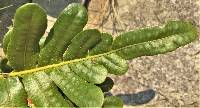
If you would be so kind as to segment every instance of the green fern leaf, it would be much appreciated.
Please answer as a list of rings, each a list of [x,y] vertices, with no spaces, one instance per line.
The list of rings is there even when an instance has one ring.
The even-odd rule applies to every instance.
[[[112,44],[113,40],[112,35],[111,35],[107,33],[101,33],[101,41],[97,44],[96,45],[94,48],[90,49],[89,54],[90,55],[95,55],[105,53],[110,51],[111,49]]]
[[[64,54],[63,57],[64,60],[71,60],[84,57],[88,54],[88,51],[96,45],[101,39],[101,35],[99,31],[95,29],[91,29],[83,31],[78,34],[71,40],[71,44],[68,47],[68,48]]]
[[[106,68],[104,66],[100,65],[99,64],[94,62],[95,61],[87,60],[85,61],[73,64],[70,64],[69,66],[74,72],[80,76],[86,81],[87,81],[91,83],[98,84],[102,83],[105,79],[107,75],[107,73],[108,73]]]
[[[171,21],[166,24],[167,25],[148,28],[146,28],[128,32],[124,33],[117,37],[113,43],[112,49],[117,50],[116,53],[123,58],[127,59],[131,59],[136,57],[145,56],[149,56],[169,52],[174,50],[181,46],[185,45],[191,42],[196,39],[197,35],[196,29],[192,24],[188,22],[176,21]]]
[[[14,20],[14,25],[13,29],[8,46],[8,52],[7,54],[9,62],[15,70],[22,70],[31,68],[35,68],[37,64],[37,60],[39,51],[39,41],[41,37],[44,33],[46,28],[47,23],[46,14],[42,8],[36,4],[33,3],[29,3],[17,9]],[[22,80],[24,85],[30,99],[33,100],[35,106],[69,106],[68,104],[61,95],[58,90],[56,86],[45,73],[39,73],[36,75],[24,76]],[[53,97],[55,101],[46,101],[53,96],[48,94],[58,94]],[[42,98],[41,99],[42,94],[47,94]],[[30,20],[29,23],[24,23],[28,21],[26,20]],[[48,89],[48,92],[46,92],[46,89]],[[46,87],[47,88],[42,88],[42,87]]]
[[[25,89],[24,89],[22,84],[19,79],[20,78],[14,77],[16,78],[1,79],[0,82],[0,106],[3,107],[26,107],[27,105],[27,100],[26,102],[27,96]]]
[[[12,32],[12,28],[10,29],[9,30],[4,36],[3,41],[3,50],[6,55],[7,52],[7,48],[10,41],[10,39]]]
[[[35,107],[66,107],[70,107],[69,103],[64,100],[64,99],[58,90],[56,85],[53,82],[48,76],[48,75],[43,72],[27,76],[24,79],[23,77],[23,81],[27,94],[28,94],[28,98],[31,100]]]
[[[103,94],[100,88],[91,83],[89,83],[87,82],[72,71],[70,69],[67,65],[64,66],[58,69],[51,70],[50,75],[51,78],[56,84],[63,92],[67,97],[77,105],[81,107],[98,107],[102,106],[103,102],[104,99]]]
[[[106,97],[104,101],[103,108],[123,108],[123,102],[119,97],[113,96],[110,96]]]
[[[63,106],[70,107],[69,102],[64,99],[66,97],[80,107],[101,107],[104,101],[104,107],[115,105],[115,102],[119,99],[108,97],[104,99],[103,91],[96,84],[102,85],[106,79],[107,73],[118,75],[124,74],[128,69],[128,65],[125,59],[131,59],[136,57],[160,54],[172,51],[181,46],[183,46],[195,40],[197,36],[196,28],[189,22],[177,21],[171,21],[164,25],[155,27],[145,28],[123,33],[114,39],[108,33],[101,33],[95,29],[81,31],[87,22],[87,12],[85,8],[79,4],[71,4],[60,14],[55,24],[43,44],[42,39],[39,48],[39,40],[43,34],[46,27],[46,14],[40,7],[35,4],[26,4],[18,9],[14,21],[14,26],[11,34],[7,32],[7,35],[10,34],[10,39],[5,39],[5,50],[10,64],[15,70],[10,73],[2,73],[0,83],[2,85],[0,89],[2,96],[0,99],[0,103],[4,104],[4,98],[6,98],[7,89],[4,82],[7,81],[9,86],[10,80],[15,79],[12,87],[19,87],[21,91],[17,91],[13,93],[14,97],[8,99],[12,101],[6,101],[5,105],[18,106],[28,105],[16,96],[26,98],[24,91],[23,84],[27,93],[29,98],[33,101],[34,106],[49,107],[55,106],[59,107]],[[18,78],[18,77],[22,77],[22,82],[22,84]],[[120,104],[116,104],[117,106],[122,107],[121,101]],[[3,79],[6,75],[7,79]],[[19,102],[23,102],[22,103],[18,105]],[[16,77],[14,78],[8,78],[10,77]]]
[[[87,11],[82,5],[77,3],[72,3],[74,4],[71,4],[66,8],[62,11],[54,25],[53,28],[51,28],[50,32],[46,40],[45,41],[44,45],[40,52],[39,61],[38,61],[40,66],[43,66],[54,63],[59,62],[62,60],[63,54],[66,49],[71,42],[71,41],[78,33],[82,31],[83,28],[87,22]]]
[[[29,3],[22,6],[16,10],[16,13],[14,17],[14,23],[12,33],[10,37],[10,40],[7,49],[7,56],[11,66],[16,70],[22,70],[26,69],[35,68],[37,61],[39,50],[39,41],[41,37],[44,33],[46,29],[47,25],[47,18],[45,11],[38,5],[33,3]]]

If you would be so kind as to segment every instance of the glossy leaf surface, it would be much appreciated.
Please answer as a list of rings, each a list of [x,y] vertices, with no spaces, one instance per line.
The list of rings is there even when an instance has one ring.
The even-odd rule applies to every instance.
[[[7,48],[10,41],[10,39],[12,32],[12,28],[10,29],[9,30],[4,36],[3,41],[3,50],[6,55],[7,52]]]
[[[113,96],[110,96],[106,97],[104,101],[103,108],[123,108],[123,102],[119,97]]]
[[[39,60],[39,65],[42,66],[43,66],[61,61],[63,56],[64,51],[66,50],[69,44],[71,44],[71,40],[80,32],[81,32],[83,28],[87,22],[87,11],[82,5],[77,3],[72,3],[74,4],[71,4],[61,12],[57,20],[54,25],[51,29],[49,34],[40,53]]]
[[[22,6],[16,10],[16,13],[14,17],[14,23],[13,27],[12,34],[10,37],[10,41],[8,45],[7,52],[7,56],[11,66],[16,70],[20,70],[29,69],[35,67],[37,63],[37,61],[39,50],[39,41],[41,37],[44,33],[46,29],[47,23],[47,18],[45,11],[38,5],[34,3],[29,3]]]
[[[84,57],[88,54],[88,51],[92,48],[101,40],[101,36],[100,32],[96,29],[88,29],[90,30],[85,30],[81,32],[72,39],[71,43],[68,48],[64,54],[63,58],[65,59],[63,60],[71,60]]]
[[[113,44],[113,49],[117,49],[121,48],[121,50],[118,50],[116,53],[123,58],[127,59],[131,59],[136,57],[145,56],[150,56],[158,54],[161,54],[172,51],[176,49],[181,46],[185,45],[191,42],[196,39],[197,35],[196,29],[195,28],[192,24],[188,22],[176,21],[171,21],[169,22],[163,26],[159,26],[150,28],[139,29],[134,31],[132,31],[125,33],[122,34],[116,38]]]
[[[33,101],[31,102],[37,107],[70,107],[70,106],[67,101],[64,100],[64,99],[58,90],[57,86],[53,83],[53,82],[48,76],[46,73],[42,72],[43,73],[40,73],[32,75],[25,77],[24,76],[23,82],[29,99]]]
[[[0,75],[1,92],[0,103],[5,106],[26,106],[27,104],[22,98],[30,99],[35,107],[71,107],[69,100],[79,107],[105,107],[122,107],[123,105],[121,100],[116,97],[107,97],[104,99],[103,91],[105,92],[110,89],[102,89],[107,83],[107,73],[118,75],[122,75],[126,73],[128,69],[128,65],[126,59],[131,59],[136,57],[154,55],[172,51],[181,46],[183,46],[195,40],[197,36],[196,29],[191,23],[178,21],[172,21],[165,24],[166,25],[140,29],[124,33],[113,39],[112,36],[106,33],[100,33],[97,29],[82,30],[87,21],[87,11],[81,4],[71,4],[62,12],[44,42],[40,39],[46,28],[46,13],[36,4],[30,3],[20,7],[16,13],[14,20],[14,26],[11,34],[10,39],[5,37],[5,47],[4,49],[7,55],[10,64],[15,70],[10,73],[4,73]],[[15,97],[6,97],[8,92]],[[112,88],[112,82],[106,86],[108,88]],[[22,77],[22,83],[18,77]],[[26,96],[25,90],[29,96]],[[3,100],[8,99],[8,102]],[[39,41],[41,42],[39,48]],[[11,91],[14,89],[18,91]],[[8,87],[7,85],[13,85]],[[24,85],[25,91],[24,89],[22,85]]]
[[[84,80],[72,71],[70,69],[68,66],[64,66],[58,69],[52,70],[51,69],[50,76],[56,84],[63,92],[67,97],[77,105],[81,107],[98,107],[102,106],[104,98],[103,94],[100,88],[96,86],[91,83],[89,83]]]
[[[20,79],[16,77],[16,78],[1,79],[0,82],[0,106],[3,107],[27,107],[27,95],[25,90],[22,84],[19,80]]]

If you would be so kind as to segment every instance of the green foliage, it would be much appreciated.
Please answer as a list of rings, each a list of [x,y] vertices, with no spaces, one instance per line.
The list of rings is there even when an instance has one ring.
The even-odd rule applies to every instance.
[[[68,48],[65,52],[63,56],[63,59],[66,60],[73,60],[73,59],[85,57],[87,55],[88,51],[89,50],[95,46],[100,40],[101,39],[101,35],[99,31],[95,29],[88,29],[90,30],[85,30],[76,35],[71,41],[71,43],[68,47]]]
[[[12,34],[10,37],[10,41],[7,48],[7,57],[9,61],[11,66],[16,70],[22,70],[26,69],[35,68],[37,61],[39,50],[39,41],[46,29],[47,25],[47,17],[45,12],[39,5],[35,4],[26,4],[17,9],[14,18],[14,22],[13,27]]]
[[[48,75],[42,72],[43,73],[39,73],[27,76],[24,78],[23,79],[23,83],[24,85],[29,99],[31,99],[34,104],[34,106],[39,107],[44,107],[42,106],[51,107],[68,107],[70,106],[68,102],[64,100],[64,99],[61,94],[58,90],[56,85],[53,82],[48,76]]]
[[[69,99],[77,105],[81,107],[98,107],[102,106],[103,102],[104,99],[103,94],[100,88],[91,83],[89,83],[87,82],[75,73],[73,71],[72,72],[68,66],[64,66],[58,69],[55,69],[50,72],[50,76],[55,83],[63,92]]]
[[[94,62],[90,60],[88,60],[74,64],[70,64],[69,66],[73,72],[74,72],[79,75],[85,80],[91,83],[99,84],[103,82],[104,81],[106,77],[108,72],[106,68],[104,66],[100,65],[99,64]]]
[[[128,65],[126,61],[127,60],[125,60],[116,54],[115,53],[111,53],[111,54],[100,57],[96,59],[97,63],[101,64],[102,65],[107,68],[108,72],[112,74],[121,75],[125,73],[125,71],[126,73],[128,69]]]
[[[95,55],[103,53],[105,53],[111,50],[111,46],[113,41],[112,35],[111,35],[107,33],[101,33],[101,40],[98,44],[97,43],[95,47],[90,50],[89,55]]]
[[[20,106],[28,106],[27,99],[32,101],[32,105],[29,106],[42,107],[72,107],[72,101],[76,106],[83,107],[123,107],[123,103],[118,97],[108,97],[104,98],[104,93],[110,90],[113,85],[112,79],[108,78],[107,75],[109,73],[117,75],[122,75],[126,73],[128,69],[128,65],[126,60],[137,57],[160,54],[172,51],[179,47],[187,44],[193,41],[197,36],[195,27],[190,22],[175,21],[171,21],[162,26],[153,27],[140,29],[123,33],[113,39],[111,35],[107,33],[100,33],[97,29],[82,30],[87,22],[87,11],[81,4],[71,4],[62,11],[53,27],[51,29],[47,38],[42,37],[45,31],[47,23],[46,14],[42,8],[36,4],[32,3],[28,3],[17,9],[14,19],[14,24],[12,29],[8,32],[4,38],[3,47],[9,62],[2,62],[1,68],[4,72],[0,77],[1,78],[0,83],[0,106],[7,106],[11,107]],[[9,66],[9,63],[14,71],[5,74],[5,66]]]
[[[71,44],[71,40],[80,32],[81,32],[83,28],[87,22],[87,11],[82,5],[73,3],[75,4],[73,4],[70,5],[62,11],[54,25],[53,28],[51,28],[50,32],[44,44],[44,47],[41,49],[39,59],[39,65],[42,66],[50,64],[59,62],[62,60],[63,54],[65,51],[69,44]]]
[[[110,97],[106,97],[104,101],[103,108],[123,108],[123,102],[119,97],[113,96],[108,96]]]
[[[4,35],[3,42],[4,43],[3,48],[4,53],[7,54],[7,48],[10,41],[10,39],[12,32],[12,28],[10,28],[8,32]]]
[[[194,40],[197,36],[197,34],[196,30],[191,23],[187,22],[175,21],[171,21],[169,22],[163,26],[159,26],[150,28],[146,28],[132,31],[125,33],[124,33],[117,37],[113,43],[112,49],[117,49],[121,48],[123,49],[116,52],[119,56],[120,56],[125,59],[131,59],[137,57],[143,56],[147,56],[165,53],[176,49],[179,47],[187,44]]]
[[[27,97],[26,92],[22,84],[19,79],[20,78],[15,77],[13,78],[4,79],[0,80],[0,106],[3,107],[25,107],[27,106],[27,102],[26,101]]]

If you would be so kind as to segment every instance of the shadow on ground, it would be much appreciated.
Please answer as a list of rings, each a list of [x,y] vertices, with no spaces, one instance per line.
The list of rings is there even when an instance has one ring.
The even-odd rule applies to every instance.
[[[129,105],[138,105],[145,104],[149,102],[154,99],[156,93],[155,92],[153,89],[147,89],[149,90],[145,90],[137,93],[129,94],[118,94],[117,96],[121,98],[124,102],[124,104]]]
[[[149,89],[135,93],[129,94],[117,94],[116,96],[121,98],[123,101],[125,105],[129,105],[134,106],[148,103],[149,102],[154,99],[154,98],[156,94],[156,92],[152,89]],[[107,96],[111,96],[113,95],[109,92],[109,93],[104,94]]]

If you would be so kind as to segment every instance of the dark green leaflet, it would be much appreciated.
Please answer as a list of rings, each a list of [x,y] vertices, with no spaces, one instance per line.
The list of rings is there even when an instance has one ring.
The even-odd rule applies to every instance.
[[[24,5],[18,9],[14,18],[14,25],[13,30],[8,48],[8,57],[9,61],[14,69],[16,70],[20,70],[29,69],[34,67],[35,68],[37,64],[37,60],[39,51],[39,41],[42,35],[44,34],[47,24],[46,14],[44,10],[36,4],[32,3],[29,3]],[[23,81],[25,88],[28,93],[28,96],[33,100],[33,104],[36,106],[68,106],[68,104],[64,99],[62,96],[56,95],[52,97],[53,96],[49,93],[55,94],[59,94],[57,88],[54,84],[45,73],[40,73],[37,75],[32,75],[23,77]],[[44,89],[48,89],[48,93],[46,90]],[[44,96],[44,98],[43,98],[39,96]],[[52,98],[51,102],[49,99]],[[42,92],[37,92],[40,91]],[[41,94],[36,94],[39,93]],[[44,94],[46,95],[41,95]]]
[[[21,70],[28,69],[32,68],[36,66],[38,55],[37,57],[39,50],[38,43],[40,38],[43,34],[45,31],[47,24],[46,14],[45,11],[36,4],[34,4],[30,3],[30,4],[23,5],[23,6],[17,9],[14,19],[14,26],[12,31],[12,35],[10,37],[10,42],[9,42],[7,51],[5,50],[3,51],[7,52],[7,56],[9,60],[10,63],[15,70]],[[8,103],[12,104],[12,103],[17,105],[10,105],[16,107],[23,106],[27,106],[27,101],[26,103],[27,96],[23,95],[26,94],[26,93],[23,87],[18,78],[9,78],[11,79],[6,79],[7,84],[13,86],[12,88],[8,88],[9,91],[9,89],[13,92],[7,93],[13,95]],[[6,90],[5,85],[3,89],[2,87],[0,90]],[[12,91],[15,90],[17,91]]]
[[[112,35],[111,35],[107,33],[101,33],[101,40],[95,47],[90,50],[89,55],[95,55],[105,53],[111,50],[112,43],[113,41]]]
[[[10,39],[12,32],[12,28],[10,28],[8,32],[4,35],[3,42],[3,50],[6,56],[7,50],[7,48],[10,41]]]
[[[128,65],[126,61],[127,60],[125,60],[116,54],[115,53],[111,53],[113,54],[106,55],[102,57],[96,58],[95,61],[100,64],[101,64],[105,67],[107,68],[108,72],[112,74],[121,75],[125,73],[125,71],[126,73],[128,69]]]
[[[89,50],[92,48],[101,41],[101,35],[99,31],[95,29],[90,29],[80,32],[76,37],[72,39],[72,43],[69,46],[64,55],[64,60],[69,60],[77,58],[79,58],[87,56]],[[90,60],[86,61],[84,61],[79,63],[73,64],[70,65],[70,68],[77,74],[83,78],[83,79],[92,83],[98,84],[103,82],[105,79],[107,75],[107,71],[106,68],[101,65]]]
[[[104,101],[103,108],[123,108],[123,102],[119,97],[113,96],[108,96],[110,97],[106,97]]]
[[[107,92],[112,89],[113,85],[114,85],[114,81],[109,77],[107,77],[103,83],[99,84],[96,85],[99,86],[103,92]]]
[[[104,81],[106,77],[108,72],[107,73],[107,69],[104,66],[100,65],[99,64],[94,62],[90,60],[86,60],[88,61],[84,61],[82,62],[69,65],[72,70],[77,74],[83,78],[85,80],[91,83],[99,84],[103,82]]]
[[[127,59],[131,59],[137,57],[144,56],[148,56],[158,54],[160,54],[172,51],[179,47],[187,44],[191,42],[196,39],[197,35],[196,29],[192,24],[188,22],[174,21],[169,21],[165,26],[161,26],[150,28],[146,28],[128,32],[122,34],[115,39],[113,43],[112,49],[117,49],[121,48],[122,49],[116,52],[116,53],[123,58]]]
[[[101,39],[101,35],[99,31],[95,29],[88,29],[90,30],[85,30],[81,32],[76,36],[72,39],[71,43],[68,48],[64,54],[63,59],[66,60],[72,60],[72,59],[85,57],[88,53],[88,51],[96,45]]]
[[[39,50],[39,44],[38,44],[41,37],[44,33],[47,25],[47,18],[45,11],[38,5],[33,3],[29,3],[27,4],[26,4],[17,9],[16,13],[14,17],[14,24],[11,37],[10,36],[10,40],[7,51],[7,56],[11,66],[16,70],[24,70],[25,68],[28,69],[35,67],[37,63],[37,61]]]
[[[26,99],[27,95],[23,86],[19,80],[18,78],[10,78],[8,79],[4,79],[0,80],[0,106],[3,107],[27,107],[27,103]],[[3,48],[5,55],[7,52],[7,48],[10,40],[11,32],[12,34],[12,29],[10,29],[5,35],[3,41]],[[1,61],[0,66],[1,64],[1,70],[6,73],[9,72],[10,72],[14,69],[7,64],[8,60],[5,58],[4,57]]]
[[[103,94],[100,88],[92,84],[87,82],[70,70],[70,68],[66,65],[58,69],[54,69],[50,74],[51,79],[53,79],[53,80],[56,84],[63,92],[67,97],[77,105],[80,107],[98,107],[102,106],[104,98]]]
[[[40,55],[39,66],[44,66],[46,67],[41,67],[39,73],[28,76],[24,76],[23,83],[30,98],[35,106],[70,106],[67,100],[66,102],[59,91],[61,89],[67,97],[78,106],[83,107],[91,107],[93,106],[98,107],[102,106],[104,98],[101,90],[98,86],[102,88],[101,84],[95,87],[94,83],[100,83],[104,86],[107,80],[103,83],[102,83],[106,77],[108,71],[111,73],[119,75],[124,74],[128,68],[127,62],[122,58],[129,59],[145,55],[153,55],[171,51],[194,40],[197,34],[195,28],[190,23],[175,21],[167,23],[165,26],[159,27],[146,28],[122,34],[115,39],[112,45],[113,38],[108,34],[101,34],[96,30],[89,30],[81,31],[87,20],[87,13],[84,8],[79,4],[73,4],[68,7],[59,17],[53,28],[52,28],[48,37],[45,41],[44,45],[40,44],[42,51]],[[22,37],[19,39],[19,31],[26,25],[31,26],[32,23],[25,24],[23,20],[17,21],[22,18],[16,17],[13,30],[11,37],[12,38],[8,46],[12,46],[10,50],[11,50],[13,54],[8,53],[9,60],[16,64],[15,69],[20,70],[35,68],[37,64],[37,55],[39,51],[39,39],[41,35],[37,38],[32,36],[35,28],[26,27],[26,31],[31,32],[31,43],[24,43],[25,38],[23,34],[29,34],[24,31],[20,32]],[[104,103],[104,107],[111,106],[123,106],[121,101],[115,97],[107,97]],[[19,64],[16,58],[21,57],[19,53],[20,52],[14,53],[16,51],[22,51],[26,52],[21,54],[30,54],[34,55],[33,60],[28,58],[23,58],[24,62],[20,61]],[[39,29],[40,24],[38,25],[33,25],[39,33],[35,35],[42,34]],[[38,68],[25,71],[18,73],[36,72]],[[16,23],[22,21],[21,25],[18,30]],[[43,72],[47,70],[49,75],[49,76]],[[13,42],[18,45],[15,49]],[[17,71],[9,74],[16,75]],[[28,16],[30,14],[26,12],[21,15],[23,16],[27,13]],[[59,63],[60,64],[49,65],[47,64]],[[24,45],[17,43],[22,41]],[[66,61],[60,62],[63,60],[73,60],[71,61]],[[33,49],[33,52],[28,50],[25,49]],[[31,44],[36,43],[36,47]],[[58,90],[56,85],[60,86]],[[87,56],[90,55],[96,55],[97,56]],[[35,16],[34,11],[32,15]],[[27,55],[31,58],[33,56]],[[65,66],[60,68],[59,66]],[[53,81],[57,84],[55,85]],[[105,38],[102,36],[105,35]],[[28,6],[26,5],[22,7]],[[81,58],[83,59],[76,59]]]
[[[51,79],[49,79],[48,75],[46,73],[42,72],[43,73],[40,73],[25,77],[23,80],[24,85],[28,95],[28,98],[31,99],[34,105],[34,106],[39,107],[70,107],[69,103],[66,101],[64,99],[58,90],[56,85],[55,85]]]
[[[96,62],[102,65],[107,68],[108,72],[112,74],[120,75],[125,73],[128,69],[128,66],[125,60],[124,60],[119,56],[115,54],[109,54],[111,55],[106,55],[102,57],[93,59],[93,62]],[[112,36],[110,34],[106,33],[101,33],[101,40],[95,47],[90,50],[89,55],[93,55],[105,53],[110,51],[111,49],[112,44],[113,40]]]
[[[29,75],[31,76],[24,76],[23,79],[23,83],[27,92],[28,96],[33,102],[34,106],[39,107],[70,107],[70,106],[69,102],[64,99],[61,94],[58,90],[57,86],[55,84],[49,77],[45,72],[40,72],[40,73]]]
[[[80,32],[81,32],[83,28],[87,22],[87,10],[80,4],[72,3],[74,4],[70,4],[67,8],[62,11],[53,27],[50,31],[49,35],[46,40],[44,44],[44,46],[40,53],[39,61],[39,65],[42,66],[49,64],[55,63],[61,60],[62,60],[63,55],[64,51],[65,51],[73,38]]]
[[[22,84],[16,76],[15,78],[1,79],[0,82],[0,107],[27,107],[27,97],[25,89],[24,89]]]
[[[59,17],[54,26],[51,30],[49,35],[46,40],[40,54],[40,59],[39,63],[40,65],[44,65],[54,63],[62,58],[62,55],[67,48],[67,47],[71,42],[72,38],[77,39],[73,37],[79,32],[80,32],[86,23],[87,21],[87,13],[85,9],[79,4],[73,4],[69,6],[68,6]],[[87,45],[93,44],[93,40],[90,40],[88,44]],[[81,100],[76,100],[72,102],[76,102]],[[54,50],[52,50],[52,48],[57,48]],[[55,75],[60,75],[57,73],[55,73]],[[65,87],[64,86],[64,85],[60,87],[61,88]],[[54,81],[55,82],[56,82],[52,77],[51,77]],[[93,30],[93,31],[97,32],[94,30]],[[99,33],[98,30],[97,33]],[[56,46],[56,47],[53,46],[57,45]],[[88,48],[88,46],[85,47]],[[51,54],[49,53],[50,51],[51,53]],[[69,22],[66,21],[68,20]],[[72,20],[74,21],[69,21]],[[97,39],[98,40],[97,34]],[[64,29],[65,28],[67,29]]]

